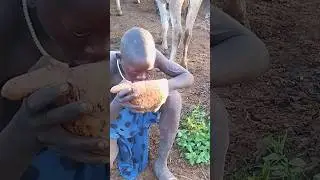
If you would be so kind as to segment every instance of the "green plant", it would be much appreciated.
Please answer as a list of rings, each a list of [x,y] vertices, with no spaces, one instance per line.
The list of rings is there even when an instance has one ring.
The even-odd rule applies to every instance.
[[[178,147],[182,150],[183,154],[186,159],[191,165],[198,164],[209,164],[210,160],[210,121],[208,115],[202,107],[198,105],[189,113],[185,117],[182,121],[177,136],[177,143]]]
[[[304,169],[307,165],[305,161],[298,157],[288,158],[285,152],[285,146],[287,138],[287,134],[286,132],[284,136],[273,137],[272,134],[263,139],[263,143],[266,147],[267,151],[258,164],[244,171],[236,172],[232,177],[232,179],[239,179],[236,174],[245,174],[244,178],[243,175],[241,179],[254,180],[271,180],[275,179],[288,180],[301,180],[304,176]]]

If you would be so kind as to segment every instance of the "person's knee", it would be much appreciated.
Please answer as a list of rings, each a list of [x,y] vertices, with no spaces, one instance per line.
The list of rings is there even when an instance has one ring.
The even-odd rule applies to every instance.
[[[167,98],[166,103],[165,103],[168,109],[172,110],[176,111],[181,109],[182,103],[182,99],[181,94],[177,91],[176,90],[174,91],[169,92],[169,94]]]
[[[268,50],[265,44],[262,40],[252,33],[252,35],[248,35],[248,43],[253,44],[249,46],[252,47],[252,53],[254,53],[255,58],[254,58],[252,63],[254,63],[258,74],[260,74],[266,71],[269,67],[270,63],[270,59]]]
[[[161,111],[162,116],[166,114],[167,114],[171,117],[177,117],[179,119],[182,107],[182,99],[181,94],[177,91],[170,91],[169,94],[165,103],[161,109],[160,111]]]

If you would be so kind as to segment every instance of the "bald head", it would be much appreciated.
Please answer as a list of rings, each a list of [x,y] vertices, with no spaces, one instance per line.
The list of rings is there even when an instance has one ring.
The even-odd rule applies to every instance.
[[[120,48],[121,54],[122,60],[123,58],[124,63],[127,63],[131,65],[146,66],[153,66],[155,60],[156,54],[155,42],[150,32],[142,28],[135,27],[130,29],[124,34],[124,35],[121,40]]]

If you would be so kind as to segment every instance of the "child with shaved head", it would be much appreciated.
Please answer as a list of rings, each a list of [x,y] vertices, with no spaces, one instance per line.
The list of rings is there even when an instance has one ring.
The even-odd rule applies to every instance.
[[[160,133],[160,141],[158,153],[158,157],[154,165],[154,172],[159,180],[176,179],[167,167],[167,160],[178,130],[182,104],[181,96],[177,90],[183,88],[189,87],[194,83],[193,75],[184,68],[176,63],[167,59],[161,52],[156,49],[154,40],[151,34],[146,30],[142,28],[134,27],[127,31],[121,39],[120,51],[110,51],[110,66],[112,81],[112,85],[116,85],[122,82],[124,79],[133,82],[147,80],[147,72],[156,68],[173,78],[167,80],[167,86],[162,86],[164,91],[168,90],[169,92],[165,102],[157,112],[138,113],[134,110],[140,108],[130,102],[136,95],[129,89],[122,90],[114,96],[110,106],[111,129],[110,134],[111,141],[110,154],[111,158],[110,160],[111,166],[117,157],[120,174],[128,179],[135,178],[143,171],[147,164],[148,160],[148,128],[151,124],[159,121]]]

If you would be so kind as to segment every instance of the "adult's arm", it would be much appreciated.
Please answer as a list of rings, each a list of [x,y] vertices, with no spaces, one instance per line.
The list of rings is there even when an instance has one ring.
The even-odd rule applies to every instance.
[[[269,68],[269,56],[268,51],[264,43],[252,32],[247,29],[235,20],[215,7],[211,13],[212,22],[211,25],[211,81],[214,87],[217,87],[252,79],[257,77]]]

